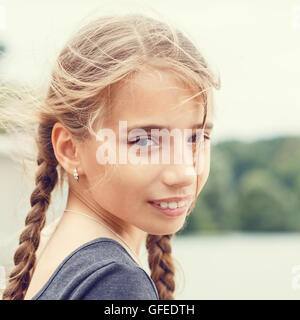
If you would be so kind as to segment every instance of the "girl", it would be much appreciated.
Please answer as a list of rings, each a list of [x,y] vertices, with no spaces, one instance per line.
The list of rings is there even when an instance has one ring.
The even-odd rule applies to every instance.
[[[167,23],[139,14],[100,17],[82,27],[67,43],[59,55],[51,76],[51,80],[45,101],[35,111],[37,128],[36,139],[38,151],[37,160],[36,185],[30,197],[31,209],[26,217],[25,228],[19,239],[19,246],[14,255],[14,266],[2,299],[174,299],[175,282],[171,246],[171,236],[181,229],[195,205],[197,197],[207,180],[209,172],[210,154],[209,136],[212,128],[213,111],[212,88],[219,86],[203,57],[192,42],[181,32]],[[182,145],[185,151],[192,150],[192,160],[179,163],[146,163],[147,156],[163,155],[160,139],[149,129],[189,129],[193,133],[176,143],[170,144],[171,152]],[[52,191],[67,181],[69,190],[66,206],[58,225],[38,259],[36,255],[40,240],[40,234],[45,222]],[[146,273],[139,259],[139,251],[145,240],[151,277]],[[201,172],[194,171],[200,158],[205,161]],[[111,133],[107,142],[98,132]],[[119,128],[126,123],[128,136]],[[202,147],[199,157],[195,150],[201,143]],[[201,134],[193,134],[196,128],[200,128]],[[128,161],[129,151],[132,159],[143,161]]]

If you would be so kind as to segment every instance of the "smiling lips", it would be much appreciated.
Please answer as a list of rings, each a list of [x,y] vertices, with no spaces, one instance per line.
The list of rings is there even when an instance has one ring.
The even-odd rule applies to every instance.
[[[188,196],[184,197],[178,197],[166,198],[157,200],[149,201],[150,204],[164,213],[170,216],[175,216],[183,214],[187,209],[191,203],[191,200],[192,196]]]
[[[156,204],[161,206],[161,208],[167,209],[165,208],[174,209],[186,206],[187,204],[191,202],[191,200],[192,196],[190,194],[189,196],[181,197],[175,197],[160,199],[149,201],[152,204]]]
[[[163,205],[164,207],[163,203],[158,204],[149,202],[149,204],[161,212],[168,216],[175,217],[173,216],[178,216],[183,214],[186,213],[187,210],[189,206],[190,202],[187,203],[184,201],[185,202],[183,206],[179,207],[178,208],[176,202],[173,204],[172,202],[168,204],[167,203],[168,207],[164,208]],[[176,204],[176,209],[171,207],[174,206],[174,208]]]

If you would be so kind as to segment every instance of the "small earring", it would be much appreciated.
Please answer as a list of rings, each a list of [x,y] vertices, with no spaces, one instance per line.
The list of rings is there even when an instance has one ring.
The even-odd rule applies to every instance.
[[[78,171],[77,173],[77,168],[74,168],[73,170],[73,174],[76,181],[78,182],[79,180]]]

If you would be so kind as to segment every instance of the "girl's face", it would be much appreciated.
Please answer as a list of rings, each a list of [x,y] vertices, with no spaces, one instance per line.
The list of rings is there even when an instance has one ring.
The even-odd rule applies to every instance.
[[[205,129],[204,149],[200,157],[204,157],[204,169],[199,173],[199,181],[198,190],[196,190],[197,174],[191,162],[182,160],[180,164],[174,162],[174,156],[175,139],[170,138],[170,163],[164,163],[160,155],[159,163],[151,163],[150,153],[161,153],[162,141],[151,137],[151,132],[135,135],[135,142],[125,138],[119,135],[119,120],[126,121],[128,132],[132,127],[139,128],[154,125],[169,129],[169,133],[174,128],[179,129],[182,134],[180,142],[182,148],[192,148],[197,139],[195,135],[196,130],[185,136],[183,135],[184,129],[190,129],[203,122],[203,108],[194,100],[190,100],[176,109],[173,107],[194,94],[171,75],[166,72],[151,72],[137,73],[134,78],[118,89],[111,115],[102,128],[110,128],[116,135],[116,156],[117,164],[99,164],[99,147],[108,140],[100,141],[93,137],[92,141],[84,146],[85,150],[81,154],[81,165],[85,173],[89,188],[90,196],[103,208],[124,228],[128,229],[136,227],[150,234],[172,234],[181,229],[186,218],[186,214],[195,194],[200,192],[208,178],[210,166],[210,143],[207,138],[210,134],[211,129]],[[190,201],[182,214],[174,216],[168,215],[151,203],[153,200],[190,196]],[[128,161],[124,164],[120,164],[118,160],[120,147],[129,149],[134,145],[139,147],[141,160],[148,153],[148,164],[135,164]],[[211,123],[212,117],[211,107],[208,105],[207,123]],[[105,171],[108,171],[109,179],[99,182]],[[109,172],[113,165],[114,170]],[[163,201],[168,203],[174,201]]]

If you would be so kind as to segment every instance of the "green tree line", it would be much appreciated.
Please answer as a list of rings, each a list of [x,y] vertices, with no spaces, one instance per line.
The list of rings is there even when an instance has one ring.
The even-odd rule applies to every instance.
[[[225,141],[211,146],[211,168],[208,180],[198,197],[196,206],[190,215],[184,228],[181,232],[183,234],[190,233],[232,231],[247,231],[282,232],[289,231],[296,232],[300,230],[300,137],[280,137],[276,138],[251,142],[231,141]]]

